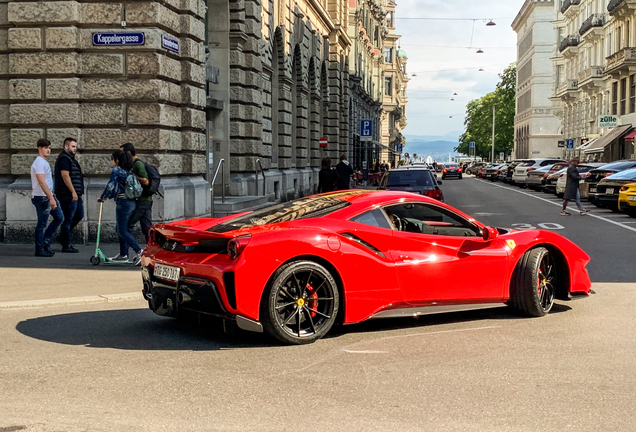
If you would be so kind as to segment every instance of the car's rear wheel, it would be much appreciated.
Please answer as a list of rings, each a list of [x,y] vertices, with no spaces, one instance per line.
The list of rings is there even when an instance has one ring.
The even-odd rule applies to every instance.
[[[546,248],[540,247],[527,251],[518,262],[513,274],[510,289],[510,296],[509,305],[524,315],[535,317],[545,316],[552,308],[556,294],[557,274],[557,268],[554,258]]]
[[[261,312],[263,328],[268,334],[281,341],[288,344],[303,344],[310,343],[324,336],[335,323],[338,313],[340,301],[337,283],[329,271],[322,266],[314,262],[305,260],[297,260],[284,265],[276,271],[265,293],[261,307]]]

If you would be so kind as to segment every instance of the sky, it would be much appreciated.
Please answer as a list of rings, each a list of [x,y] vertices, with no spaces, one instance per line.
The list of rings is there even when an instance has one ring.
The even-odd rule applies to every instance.
[[[406,135],[444,135],[453,131],[463,131],[465,107],[469,101],[480,97],[494,90],[499,80],[498,76],[508,65],[516,60],[516,34],[510,27],[525,0],[396,0],[396,33],[402,36],[399,42],[402,50],[406,51],[408,58],[407,69],[410,80],[407,89],[407,117],[408,125],[402,133]],[[423,20],[414,18],[445,18],[445,20]],[[497,26],[485,26],[491,18]],[[476,53],[481,48],[485,53]],[[466,19],[461,21],[453,20],[459,18]]]

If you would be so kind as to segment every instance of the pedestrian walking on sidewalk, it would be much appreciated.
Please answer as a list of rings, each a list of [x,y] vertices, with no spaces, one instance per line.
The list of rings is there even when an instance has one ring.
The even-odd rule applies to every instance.
[[[582,216],[586,215],[589,212],[583,208],[580,199],[580,192],[579,188],[580,182],[580,176],[577,167],[580,161],[577,156],[570,161],[570,164],[567,169],[566,178],[566,186],[565,188],[563,205],[561,215],[568,216],[571,214],[567,211],[567,206],[570,200],[574,200]]]
[[[133,162],[132,172],[136,175],[143,188],[142,195],[135,200],[135,209],[128,223],[128,231],[130,232],[138,222],[139,223],[147,244],[149,236],[149,232],[152,226],[152,209],[153,201],[152,194],[149,190],[150,178],[143,161],[137,158],[135,148],[132,143],[126,143],[119,148],[130,155]]]
[[[102,202],[110,198],[114,199],[116,203],[116,231],[119,238],[120,250],[118,255],[109,259],[114,262],[129,262],[128,254],[129,248],[132,248],[137,255],[133,260],[136,264],[141,258],[141,248],[128,230],[128,223],[131,216],[135,209],[135,200],[126,197],[125,192],[126,178],[131,172],[133,163],[130,155],[122,150],[116,150],[111,157],[113,169],[112,168],[110,179],[98,202]]]
[[[32,202],[35,207],[37,214],[37,223],[34,235],[35,247],[35,256],[51,257],[55,254],[50,250],[50,242],[58,227],[62,224],[64,217],[58,201],[53,194],[53,180],[50,166],[46,159],[51,154],[51,144],[49,140],[43,139],[38,139],[37,144],[38,155],[33,163],[30,170],[32,185]],[[49,216],[53,216],[53,221],[47,226]]]
[[[345,154],[340,155],[340,162],[336,166],[335,170],[336,174],[336,190],[343,190],[350,189],[351,176],[353,175],[353,170]]]
[[[330,192],[335,190],[336,174],[334,170],[331,166],[331,158],[326,157],[321,160],[321,169],[319,172],[319,176],[318,193]]]
[[[83,175],[79,164],[76,158],[78,144],[76,139],[72,138],[65,138],[63,145],[63,150],[58,157],[55,164],[55,194],[59,202],[64,215],[64,221],[61,227],[61,231],[59,239],[62,246],[62,252],[67,253],[77,253],[80,251],[72,245],[72,233],[74,229],[84,217],[83,196],[84,188]]]

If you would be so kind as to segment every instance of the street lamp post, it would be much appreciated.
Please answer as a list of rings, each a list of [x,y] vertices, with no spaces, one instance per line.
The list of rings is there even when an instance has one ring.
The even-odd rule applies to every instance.
[[[491,163],[494,163],[495,145],[495,109],[496,105],[493,105],[493,110],[492,139],[491,158]]]

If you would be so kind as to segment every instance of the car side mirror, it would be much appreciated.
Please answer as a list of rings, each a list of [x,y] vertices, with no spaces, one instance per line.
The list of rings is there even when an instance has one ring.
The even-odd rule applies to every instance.
[[[438,185],[442,185],[442,181],[440,180],[437,181]]]
[[[486,241],[493,240],[499,236],[499,233],[497,229],[492,227],[484,227],[482,231],[482,236],[484,241]]]

